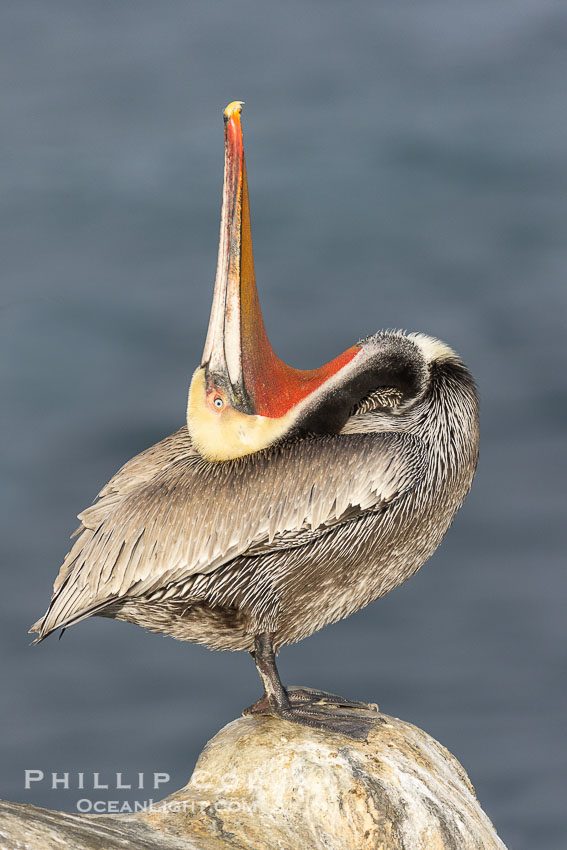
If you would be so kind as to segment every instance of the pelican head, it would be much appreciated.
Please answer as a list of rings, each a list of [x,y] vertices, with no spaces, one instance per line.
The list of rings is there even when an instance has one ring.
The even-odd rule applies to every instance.
[[[312,370],[299,370],[286,365],[274,352],[266,334],[256,287],[252,247],[248,190],[241,121],[242,102],[234,101],[224,111],[225,139],[224,182],[217,270],[210,320],[201,364],[193,375],[188,397],[187,422],[193,443],[205,459],[212,461],[227,460],[256,452],[295,432],[336,433],[343,427],[356,403],[379,384],[398,388],[401,393],[415,398],[425,381],[423,357],[418,355],[419,346],[404,335],[377,335],[357,343],[323,366]]]

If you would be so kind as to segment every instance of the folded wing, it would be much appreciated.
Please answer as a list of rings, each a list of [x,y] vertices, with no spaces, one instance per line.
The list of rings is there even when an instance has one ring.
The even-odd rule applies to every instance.
[[[52,631],[98,611],[119,598],[145,595],[157,589],[185,581],[193,575],[211,572],[239,556],[253,555],[276,549],[303,545],[334,525],[385,506],[413,488],[423,474],[424,452],[420,439],[410,434],[396,432],[326,436],[289,441],[243,458],[219,463],[206,463],[194,449],[184,428],[131,460],[105,486],[94,505],[79,515],[78,536],[59,573],[48,613],[31,628],[43,638]]]

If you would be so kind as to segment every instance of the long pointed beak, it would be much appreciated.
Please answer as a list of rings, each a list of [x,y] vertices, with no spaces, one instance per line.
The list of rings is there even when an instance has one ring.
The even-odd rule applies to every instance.
[[[201,363],[214,378],[228,381],[234,401],[243,412],[253,413],[251,401],[246,390],[244,374],[244,360],[252,357],[257,346],[270,348],[265,331],[256,288],[253,258],[247,180],[241,121],[242,102],[236,101],[228,105],[224,112],[225,134],[225,156],[223,196],[217,269],[212,307],[208,331]]]
[[[228,394],[232,406],[244,413],[275,417],[281,416],[345,365],[358,353],[359,348],[354,346],[326,365],[316,370],[298,370],[288,366],[276,356],[268,340],[261,312],[256,285],[253,258],[248,190],[241,121],[242,102],[236,101],[229,104],[224,112],[225,134],[224,182],[217,270],[211,315],[201,364],[205,371],[207,384],[221,388]]]

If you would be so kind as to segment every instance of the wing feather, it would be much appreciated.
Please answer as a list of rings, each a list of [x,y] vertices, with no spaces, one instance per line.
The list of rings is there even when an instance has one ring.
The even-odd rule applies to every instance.
[[[100,492],[97,502],[79,516],[82,526],[56,580],[48,614],[32,628],[42,636],[89,610],[125,596],[136,596],[187,581],[192,575],[211,572],[235,558],[303,544],[328,531],[333,525],[381,508],[414,487],[423,473],[425,453],[419,438],[402,432],[371,433],[315,437],[280,444],[244,458],[215,464],[204,461],[193,449],[185,428],[128,462]]]

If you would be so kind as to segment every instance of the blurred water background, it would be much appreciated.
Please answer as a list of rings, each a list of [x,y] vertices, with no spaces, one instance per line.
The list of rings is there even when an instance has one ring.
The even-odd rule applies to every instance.
[[[2,376],[2,655],[0,796],[74,811],[78,798],[126,799],[129,793],[112,791],[115,773],[169,772],[162,794],[183,785],[204,742],[260,693],[251,658],[177,643],[113,621],[92,620],[31,650],[26,629],[44,610],[75,519],[121,463],[183,423],[188,382],[202,351],[215,271],[222,173],[222,107],[242,98],[257,275],[267,326],[277,353],[296,366],[314,367],[380,327],[402,327],[439,336],[459,351],[478,379],[482,400],[481,462],[472,493],[439,552],[416,577],[385,599],[280,655],[283,679],[379,702],[383,710],[424,727],[461,759],[503,839],[516,850],[565,848],[565,669],[566,345],[567,7],[549,0],[331,2],[237,3],[53,0],[49,3],[4,0],[0,12],[2,87],[0,368]],[[24,787],[24,769],[71,772],[70,788]],[[99,772],[112,790],[95,792],[76,789],[78,772]]]

